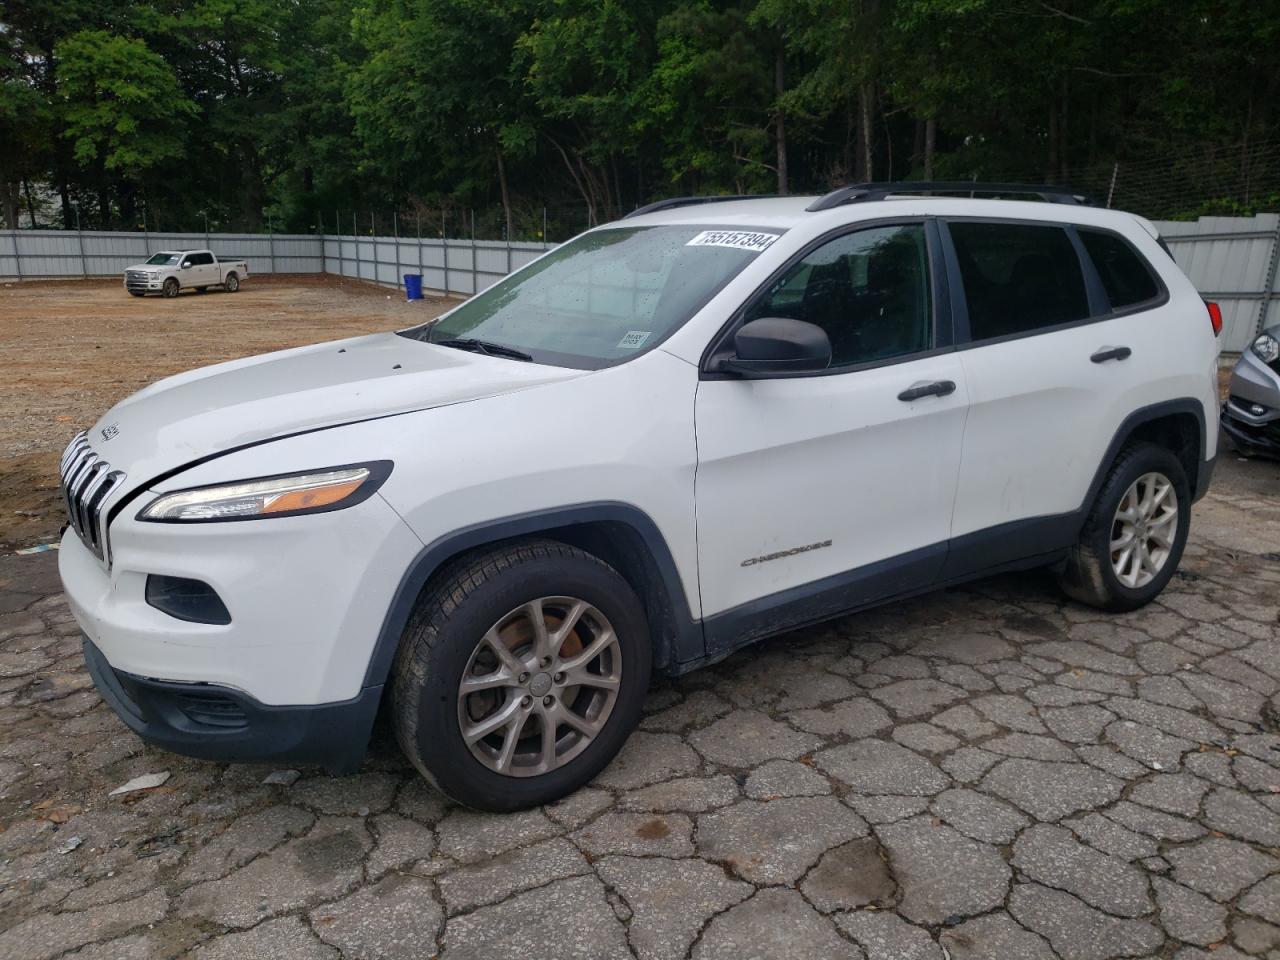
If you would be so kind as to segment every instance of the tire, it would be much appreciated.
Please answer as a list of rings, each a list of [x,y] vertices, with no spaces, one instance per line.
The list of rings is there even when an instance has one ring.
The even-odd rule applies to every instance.
[[[171,278],[166,279],[162,288],[162,295],[167,298],[174,298],[178,296],[180,291],[179,281],[175,278]]]
[[[1136,610],[1153,600],[1163,590],[1178,568],[1189,530],[1191,497],[1188,480],[1180,460],[1168,450],[1149,442],[1124,448],[1108,472],[1059,580],[1063,589],[1072,599],[1112,613]],[[1147,511],[1144,498],[1152,497],[1151,515],[1139,520]],[[1176,498],[1176,506],[1168,503],[1169,494]],[[1120,514],[1123,506],[1125,515],[1135,517],[1132,522]],[[1164,494],[1162,483],[1170,488]]]
[[[441,791],[463,805],[485,811],[506,812],[540,805],[560,798],[591,780],[615,756],[638,721],[651,670],[651,642],[643,606],[627,582],[605,562],[576,548],[552,540],[517,543],[462,558],[433,579],[423,591],[401,641],[391,678],[391,718],[398,742],[412,764]],[[530,610],[539,610],[549,637],[577,614],[563,638],[538,652]],[[513,681],[464,695],[459,688],[465,677],[495,678],[502,674]],[[592,645],[603,645],[595,658],[575,665],[572,657],[589,653]],[[512,719],[477,739],[474,732],[507,716]],[[548,760],[543,722],[546,716],[553,732]],[[589,681],[575,686],[571,679],[597,666]],[[555,650],[558,660],[538,662],[536,653]],[[464,738],[463,725],[471,726],[473,747]],[[559,719],[572,710],[576,719],[572,725]],[[598,723],[590,737],[578,727]]]
[[[232,273],[227,275],[224,281],[224,288],[227,292],[234,293],[239,291],[239,280],[236,274]]]

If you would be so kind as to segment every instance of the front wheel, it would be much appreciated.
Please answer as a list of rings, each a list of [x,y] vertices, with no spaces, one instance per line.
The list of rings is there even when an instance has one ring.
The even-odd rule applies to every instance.
[[[1177,569],[1189,531],[1191,497],[1185,470],[1175,454],[1154,444],[1144,443],[1129,447],[1120,454],[1103,483],[1059,582],[1070,597],[1100,609],[1117,612],[1134,610],[1150,602],[1163,590]]]
[[[169,278],[164,283],[162,289],[162,295],[167,298],[176,298],[179,294],[180,286],[177,278]]]
[[[578,549],[550,540],[511,545],[464,559],[437,578],[420,599],[398,650],[392,681],[393,724],[402,750],[418,769],[445,794],[470,807],[499,813],[556,801],[590,780],[614,757],[637,722],[650,675],[651,647],[643,606],[626,581],[606,563]]]
[[[233,293],[238,291],[239,287],[239,282],[238,277],[234,274],[230,274],[225,278],[224,287],[227,292]]]

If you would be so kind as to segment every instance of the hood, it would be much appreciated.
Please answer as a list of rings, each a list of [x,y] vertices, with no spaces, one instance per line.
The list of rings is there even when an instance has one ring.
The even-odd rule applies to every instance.
[[[309,430],[495,396],[584,375],[584,371],[497,358],[429,344],[388,333],[287,350],[206,367],[161,380],[117,404],[91,428],[87,436],[93,451],[128,476],[123,489],[131,490],[157,476],[216,453]]]

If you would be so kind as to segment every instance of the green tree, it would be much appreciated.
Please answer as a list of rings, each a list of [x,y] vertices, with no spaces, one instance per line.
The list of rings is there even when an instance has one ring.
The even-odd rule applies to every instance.
[[[656,57],[655,32],[664,4],[642,1],[624,3],[616,0],[549,0],[517,44],[517,59],[541,120],[539,137],[549,148],[543,164],[564,170],[576,192],[587,206],[589,223],[618,214],[625,208],[622,170],[639,173],[647,119],[646,82]]]
[[[1242,0],[760,0],[131,0],[6,0],[0,32],[0,216],[14,224],[22,201],[57,193],[67,225],[78,207],[102,221],[138,225],[137,205],[174,227],[283,225],[308,230],[340,208],[384,211],[502,203],[508,237],[542,205],[574,205],[560,228],[608,219],[643,201],[672,193],[816,190],[860,178],[1053,179],[1105,196],[1118,168],[1117,203],[1154,216],[1217,209],[1248,209],[1280,190],[1280,19],[1270,5]]]
[[[770,158],[770,129],[777,130],[777,115],[773,110],[776,58],[782,51],[781,41],[752,19],[753,3],[712,4],[706,1],[677,7],[658,22],[658,58],[644,91],[649,127],[659,136],[661,161],[668,180],[685,192],[768,192],[776,183],[779,194],[787,191],[785,139]]]
[[[497,181],[509,237],[513,222],[509,166],[530,156],[535,146],[536,130],[522,83],[513,66],[512,51],[531,14],[522,3],[497,0],[362,0],[353,19],[356,38],[372,54],[351,73],[347,88],[357,129],[368,158],[366,166],[390,167],[393,186],[419,196],[443,192],[470,199],[487,194],[487,185]]]
[[[152,168],[183,155],[182,120],[195,114],[195,107],[184,95],[170,66],[141,40],[122,37],[100,30],[85,30],[59,41],[55,49],[58,65],[58,83],[64,126],[62,136],[73,143],[73,156],[80,166],[94,170],[100,182],[104,217],[109,214],[105,179],[113,173],[129,185],[138,184]]]
[[[46,97],[27,68],[27,59],[18,46],[17,39],[10,34],[0,34],[0,43],[8,46],[0,63],[0,208],[6,228],[16,229],[19,221],[20,192],[25,188],[29,199],[31,180],[41,177],[49,161],[48,144],[53,127],[53,111]],[[36,215],[33,205],[29,212],[34,223]]]

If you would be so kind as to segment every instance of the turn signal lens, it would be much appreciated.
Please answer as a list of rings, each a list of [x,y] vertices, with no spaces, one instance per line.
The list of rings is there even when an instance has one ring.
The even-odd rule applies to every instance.
[[[262,513],[279,513],[313,509],[330,505],[342,500],[359,489],[364,479],[357,479],[342,483],[336,483],[325,487],[305,489],[282,494],[264,506]]]
[[[340,509],[361,502],[373,493],[390,472],[391,464],[386,461],[323,471],[186,490],[162,495],[146,506],[138,516],[142,520],[169,522],[193,522],[247,519]]]

